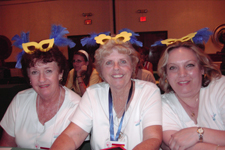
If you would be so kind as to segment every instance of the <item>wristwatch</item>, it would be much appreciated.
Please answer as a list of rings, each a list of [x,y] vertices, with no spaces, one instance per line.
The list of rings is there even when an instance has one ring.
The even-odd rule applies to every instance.
[[[198,127],[197,130],[197,132],[199,136],[199,142],[203,142],[203,137],[204,131],[202,127]]]

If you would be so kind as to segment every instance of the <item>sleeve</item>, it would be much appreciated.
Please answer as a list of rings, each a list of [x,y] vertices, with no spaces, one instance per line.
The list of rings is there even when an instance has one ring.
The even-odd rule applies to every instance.
[[[91,130],[93,124],[92,120],[93,120],[92,114],[93,116],[92,110],[93,112],[91,105],[90,97],[88,96],[88,92],[86,91],[82,97],[82,98],[74,114],[71,119],[71,121],[80,127],[84,130],[89,133]]]
[[[73,69],[69,72],[65,86],[70,89],[72,89],[73,83],[73,81],[74,69]]]
[[[0,123],[0,124],[2,127],[10,136],[15,137],[15,133],[14,130],[15,132],[16,119],[17,109],[18,111],[17,107],[18,109],[17,103],[18,95],[16,95],[10,104],[5,113]]]
[[[148,96],[146,102],[145,102],[141,111],[142,111],[143,120],[143,129],[149,126],[154,125],[162,125],[162,111],[161,98],[159,89],[156,89],[150,96]],[[147,92],[147,96],[148,94],[149,95],[149,92]]]
[[[89,83],[89,87],[90,86],[94,84],[102,82],[102,80],[100,76],[99,75],[99,74],[96,69],[94,69],[90,77]]]
[[[180,120],[176,114],[175,114],[171,108],[166,102],[162,102],[162,111],[163,115],[162,113],[163,127],[163,131],[170,130],[172,130],[179,131],[181,128],[178,122],[176,122]]]
[[[223,124],[225,124],[225,78],[223,75],[220,80],[218,80],[215,86],[217,87],[215,88],[216,87],[212,88],[215,90],[216,94],[213,94],[212,92],[212,95],[214,95],[216,99],[217,103],[217,107],[220,113],[222,121],[223,121]]]

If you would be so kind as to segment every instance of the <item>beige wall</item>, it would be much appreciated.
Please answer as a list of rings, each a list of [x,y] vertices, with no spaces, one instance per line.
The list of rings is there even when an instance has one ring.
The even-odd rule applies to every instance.
[[[28,1],[34,3],[26,3],[26,1],[15,0],[17,1],[4,2],[0,2],[0,34],[6,36],[11,39],[16,34],[20,34],[21,31],[30,31],[30,40],[38,41],[42,39],[47,39],[50,33],[51,23],[60,24],[68,29],[70,33],[69,35],[80,35],[87,34],[91,32],[97,32],[109,31],[113,32],[112,4],[112,0],[64,0],[52,1],[30,0]],[[216,26],[225,23],[224,11],[225,1],[223,0],[116,0],[116,27],[117,31],[123,28],[128,28],[136,32],[168,30],[168,38],[179,38],[204,27],[208,27],[212,30],[214,30]],[[206,45],[206,53],[215,53],[220,50],[212,44],[211,39]],[[142,15],[135,12],[139,9],[147,9],[148,13],[144,14],[147,18],[147,22],[139,22],[139,17]],[[82,15],[82,13],[92,12],[93,16],[89,18],[93,21],[92,25],[84,25],[85,18]],[[13,53],[5,62],[16,61],[16,55],[22,50],[13,47]],[[67,49],[63,47],[62,51],[67,57]]]

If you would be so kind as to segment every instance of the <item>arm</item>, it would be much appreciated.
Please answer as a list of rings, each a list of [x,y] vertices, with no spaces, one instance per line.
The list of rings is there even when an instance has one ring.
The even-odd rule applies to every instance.
[[[70,89],[72,89],[73,83],[73,81],[74,69],[73,69],[69,72],[65,86]]]
[[[3,132],[2,137],[0,141],[0,146],[11,147],[17,147],[17,145],[15,141],[15,137],[13,137],[8,134],[7,135],[7,131],[6,133],[4,129]]]
[[[142,142],[136,146],[133,150],[142,150],[146,149],[151,150],[155,150],[159,149],[160,145],[162,141],[162,129],[161,125],[153,125],[155,126],[150,126],[145,128],[143,132],[143,142]]]
[[[210,147],[214,148],[218,145],[225,146],[225,140],[224,142],[225,135],[225,131],[217,130],[206,128],[204,128],[203,143],[198,143],[199,139],[199,137],[196,131],[197,131],[197,127],[189,127],[191,128],[186,128],[179,131],[164,131],[163,134],[163,140],[167,146],[168,145],[171,149],[174,149],[178,147],[182,147],[184,149],[189,148],[187,149],[193,150],[203,148],[204,150],[204,147],[208,149]]]
[[[55,141],[50,149],[51,150],[73,150],[79,148],[80,146],[88,135],[88,133],[78,126],[72,122],[70,124],[61,134]]]

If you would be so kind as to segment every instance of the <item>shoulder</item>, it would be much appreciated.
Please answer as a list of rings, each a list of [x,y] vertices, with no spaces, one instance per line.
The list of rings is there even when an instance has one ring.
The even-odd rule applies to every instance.
[[[68,88],[64,86],[63,87],[65,90],[65,99],[73,103],[79,103],[81,99],[81,97],[73,91]]]
[[[135,88],[142,89],[157,90],[159,90],[158,86],[155,84],[151,82],[146,81],[137,79],[133,79],[134,82],[135,80],[135,86],[136,84]]]

